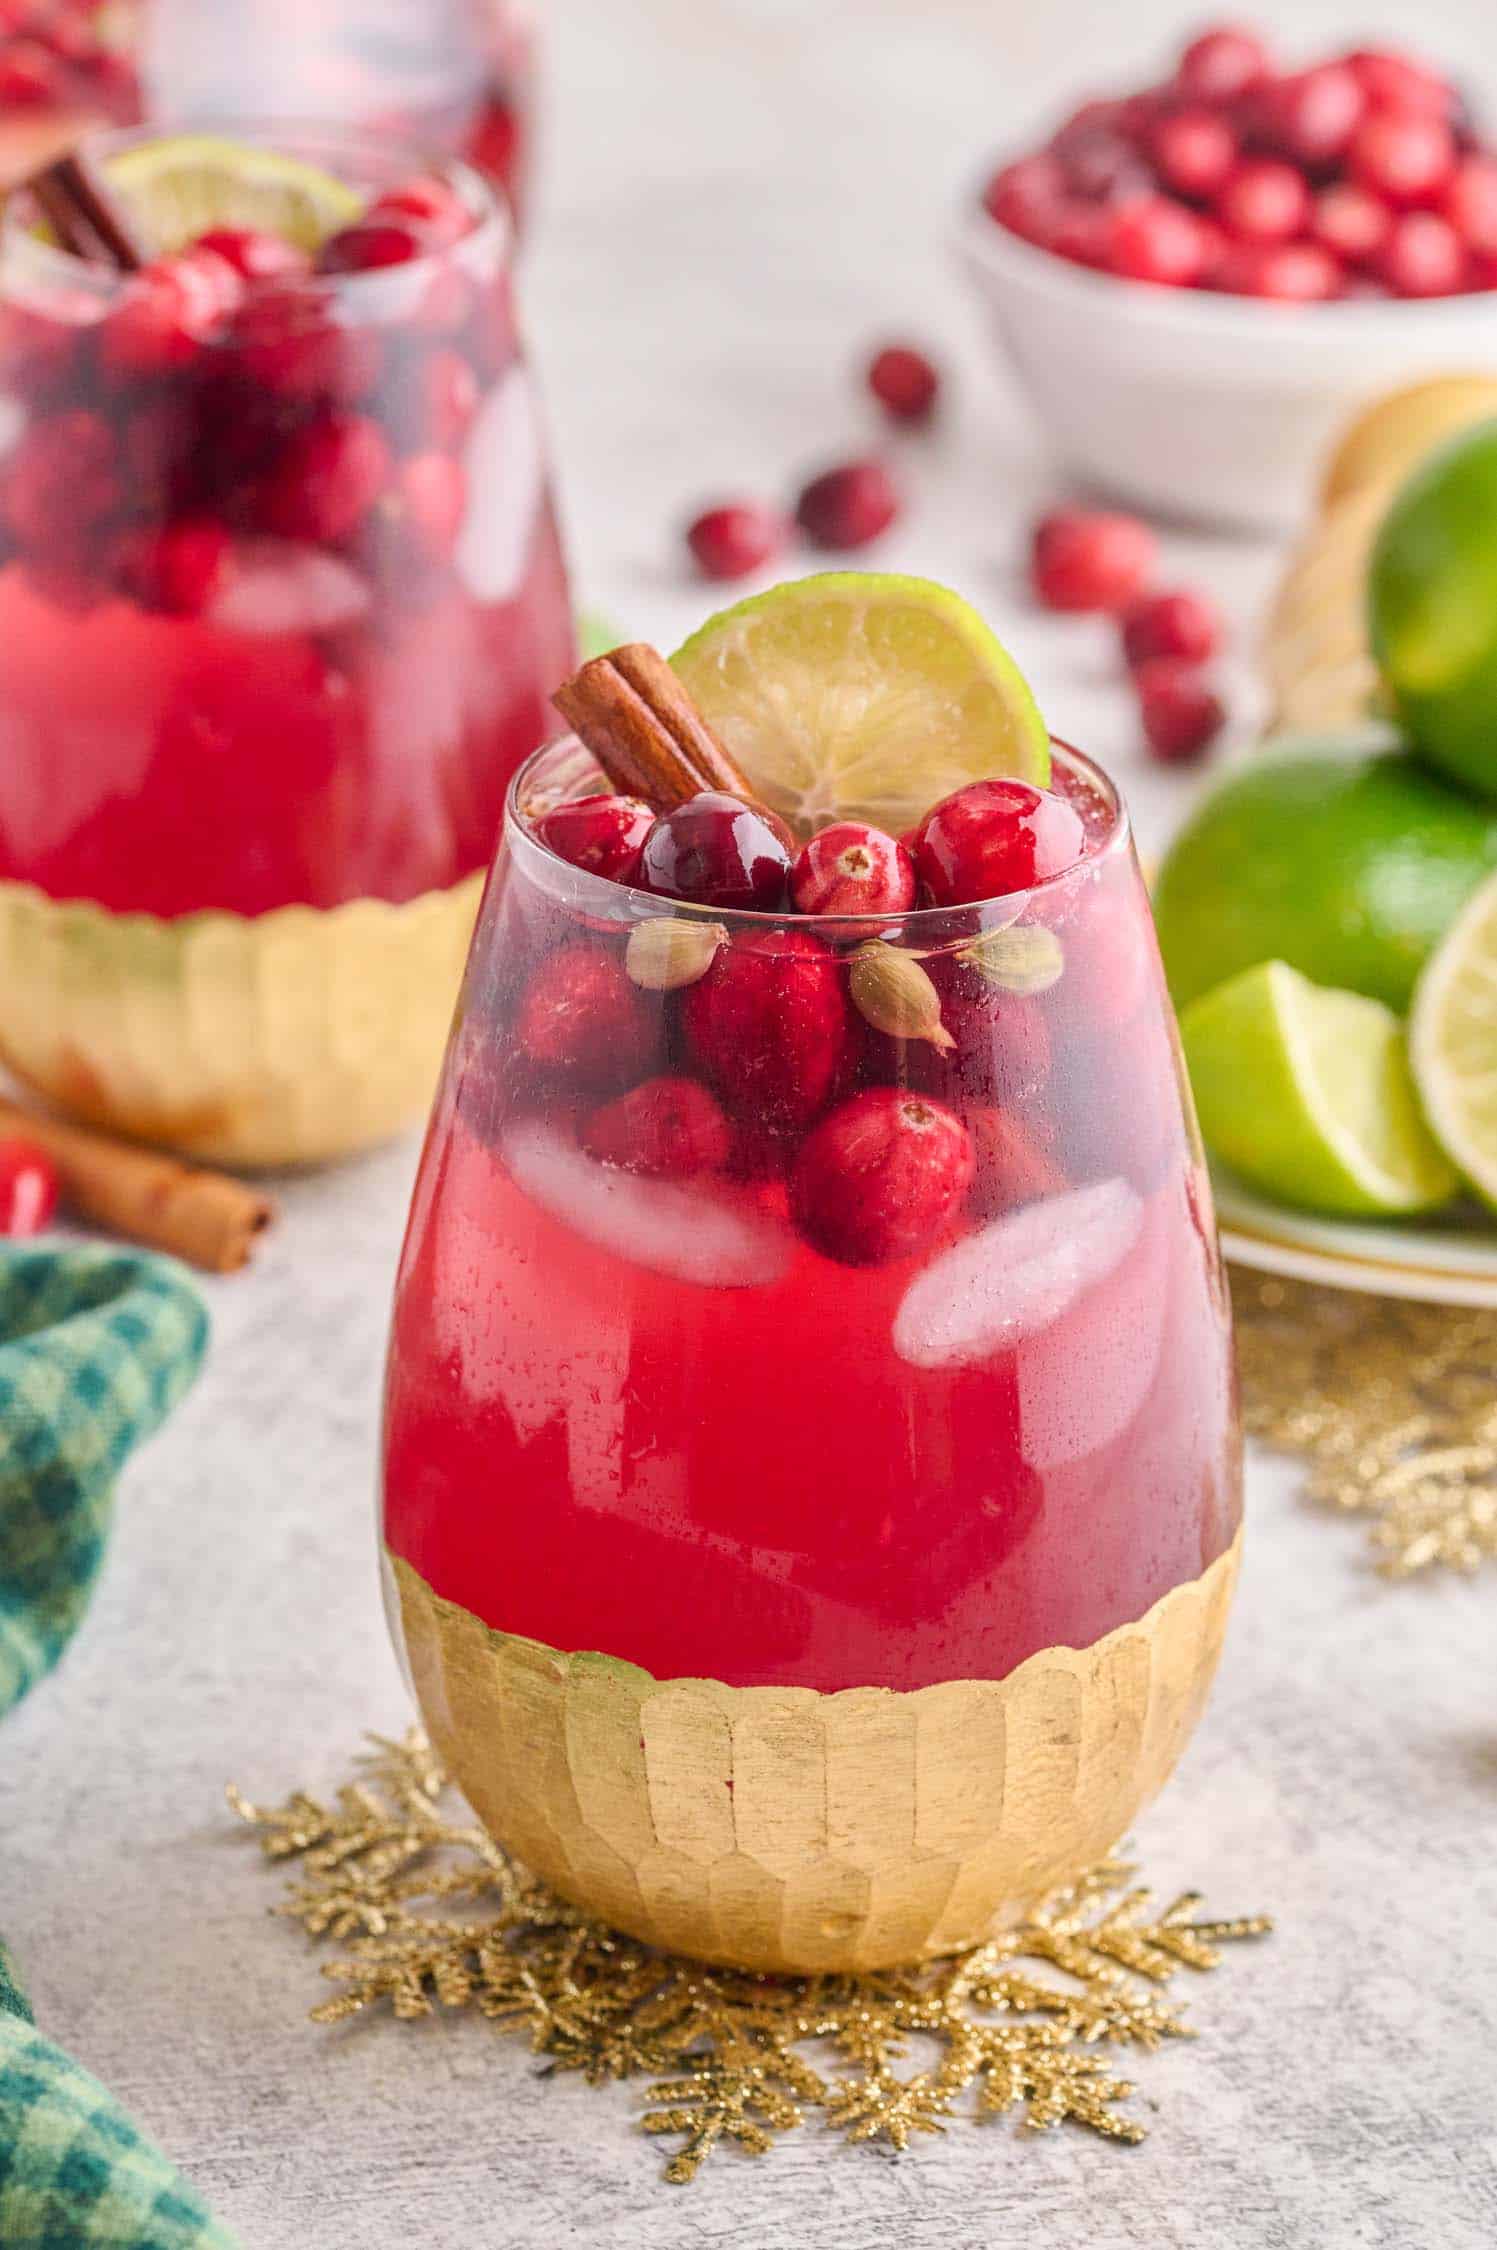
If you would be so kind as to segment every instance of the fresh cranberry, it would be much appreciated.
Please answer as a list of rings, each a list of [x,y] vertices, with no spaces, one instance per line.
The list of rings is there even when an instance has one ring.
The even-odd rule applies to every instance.
[[[801,850],[789,872],[791,904],[798,913],[856,916],[894,914],[906,911],[915,904],[918,886],[913,861],[902,844],[882,831],[858,822],[841,822],[820,831]]]
[[[967,1208],[977,1220],[988,1220],[1061,1191],[1068,1185],[1066,1175],[1050,1151],[1047,1138],[1037,1124],[1017,1118],[1010,1111],[979,1103],[964,1113],[974,1152],[974,1177]]]
[[[1276,150],[1296,164],[1311,172],[1322,172],[1337,162],[1344,154],[1365,113],[1368,99],[1356,75],[1344,64],[1331,62],[1287,76],[1268,89],[1263,107],[1263,118]]]
[[[214,518],[198,516],[128,534],[117,562],[117,574],[126,591],[143,607],[177,616],[200,616],[223,585],[229,568],[232,544],[227,530]]]
[[[1160,656],[1140,665],[1133,675],[1146,743],[1155,757],[1166,763],[1186,761],[1202,755],[1219,735],[1225,719],[1224,706],[1196,666],[1182,659]]]
[[[1377,276],[1392,293],[1403,298],[1433,298],[1461,293],[1467,279],[1468,261],[1464,244],[1449,222],[1433,212],[1415,211],[1400,215],[1376,264]]]
[[[773,509],[752,500],[721,503],[694,517],[685,534],[688,547],[702,575],[710,580],[732,581],[759,571],[774,559],[782,548],[786,531],[783,520]]]
[[[306,425],[286,443],[259,494],[257,514],[261,527],[290,539],[336,544],[353,535],[387,486],[392,466],[389,444],[379,425],[368,417],[328,412]]]
[[[621,883],[632,883],[641,851],[656,817],[653,809],[641,800],[620,794],[601,793],[565,802],[546,814],[537,824],[537,833],[545,844],[563,860],[590,873]]]
[[[1112,271],[1125,278],[1170,286],[1190,286],[1198,280],[1203,269],[1205,253],[1199,222],[1188,208],[1163,196],[1152,196],[1119,206],[1112,215],[1108,239],[1108,263]]]
[[[1099,270],[1107,267],[1111,242],[1113,214],[1108,209],[1079,201],[1069,201],[1055,208],[1039,246],[1071,261]]]
[[[1456,149],[1450,128],[1442,119],[1415,112],[1375,111],[1360,126],[1352,142],[1347,164],[1353,179],[1391,203],[1408,208],[1436,203],[1452,179],[1456,164]]]
[[[888,415],[896,422],[916,425],[930,420],[940,393],[940,374],[930,358],[916,346],[892,343],[879,350],[868,365],[866,379],[869,390]]]
[[[1241,243],[1232,245],[1216,271],[1214,286],[1220,291],[1286,303],[1324,302],[1344,294],[1344,274],[1338,261],[1320,245],[1307,242]]]
[[[480,387],[474,368],[464,355],[452,349],[439,349],[423,360],[420,372],[420,386],[425,425],[432,443],[443,450],[455,450],[462,444],[472,426],[480,401]]]
[[[1347,66],[1356,77],[1369,104],[1381,109],[1417,113],[1448,120],[1453,106],[1451,89],[1445,78],[1412,59],[1388,49],[1361,48],[1347,55]]]
[[[365,215],[370,220],[393,218],[417,224],[427,245],[450,246],[467,235],[474,225],[474,213],[453,185],[434,175],[420,175],[380,194]]]
[[[1122,641],[1126,662],[1132,670],[1155,657],[1173,657],[1196,663],[1208,662],[1217,652],[1221,635],[1221,620],[1215,605],[1206,596],[1186,589],[1145,596],[1125,613],[1122,623]]]
[[[1235,25],[1211,26],[1191,40],[1182,53],[1176,75],[1182,91],[1204,102],[1223,103],[1235,100],[1264,79],[1273,67],[1265,44],[1253,33]]]
[[[1054,132],[1049,143],[1049,152],[1064,162],[1094,141],[1100,132],[1128,139],[1134,137],[1136,129],[1132,97],[1123,99],[1109,98],[1093,98],[1083,101]]]
[[[797,524],[816,545],[833,550],[851,550],[869,544],[887,530],[900,514],[900,496],[886,468],[875,460],[859,460],[830,469],[808,482],[800,493],[795,510]]]
[[[1031,572],[1035,594],[1044,607],[1067,612],[1119,611],[1137,597],[1153,566],[1157,545],[1153,532],[1137,518],[1118,514],[1069,509],[1055,511],[1039,521],[1033,534]]]
[[[1223,189],[1216,201],[1217,214],[1229,234],[1240,241],[1257,243],[1287,241],[1304,231],[1311,211],[1310,192],[1302,175],[1287,163],[1271,158],[1245,159]]]
[[[1481,258],[1497,257],[1497,157],[1485,154],[1470,154],[1461,160],[1446,189],[1440,208],[1469,251]]]
[[[0,1235],[13,1238],[36,1235],[46,1228],[57,1209],[60,1183],[56,1166],[47,1151],[24,1138],[10,1137],[0,1140]]]
[[[911,857],[934,906],[947,907],[1013,895],[1064,871],[1083,857],[1086,830],[1078,812],[1058,794],[1015,779],[990,779],[972,783],[950,795],[927,814],[917,830]]]
[[[28,425],[11,453],[0,478],[0,514],[11,533],[23,546],[44,549],[56,541],[62,527],[87,534],[114,511],[123,499],[115,434],[102,416],[77,408]]]
[[[1070,184],[1061,161],[1048,151],[1022,158],[1000,169],[989,182],[982,198],[989,216],[1027,240],[1036,240],[1057,206],[1066,199]]]
[[[545,958],[536,969],[522,997],[515,1025],[516,1046],[536,1069],[586,1083],[605,1083],[627,1071],[650,1042],[650,1021],[643,996],[630,981],[620,960],[585,942],[571,942]]]
[[[1321,190],[1315,199],[1310,231],[1312,240],[1337,258],[1351,265],[1362,265],[1375,260],[1385,246],[1394,220],[1387,204],[1354,183],[1343,180]]]
[[[1151,156],[1163,182],[1178,195],[1197,200],[1212,199],[1231,175],[1238,158],[1238,139],[1230,124],[1216,112],[1199,107],[1182,109],[1165,115],[1154,128],[1150,143]]]
[[[223,227],[212,229],[197,239],[193,249],[218,256],[246,281],[257,283],[303,276],[310,271],[310,262],[304,251],[281,236],[262,230]]]
[[[393,493],[399,520],[413,541],[416,554],[427,562],[442,563],[451,558],[466,517],[468,481],[462,465],[447,453],[433,452],[415,456],[401,464],[395,475]]]
[[[580,1145],[595,1160],[652,1178],[685,1179],[726,1170],[735,1151],[735,1136],[729,1119],[714,1095],[694,1079],[663,1075],[646,1081],[596,1111],[583,1126]]]
[[[433,244],[420,224],[394,215],[383,217],[370,214],[326,240],[318,253],[316,270],[324,276],[352,274],[404,265],[428,254]]]
[[[226,260],[211,251],[195,250],[149,264],[131,278],[102,324],[99,349],[105,370],[123,379],[144,379],[168,374],[190,365],[202,348],[222,333],[243,292],[242,278]]]
[[[791,856],[783,839],[758,810],[725,792],[707,791],[697,794],[657,820],[641,853],[639,886],[654,893],[724,910],[774,910],[782,904]]]
[[[846,1066],[853,1033],[844,979],[836,954],[808,933],[795,929],[749,934],[719,949],[708,972],[685,991],[681,1019],[694,1056],[723,1099],[751,1125],[775,1138],[805,1126],[823,1110]]]
[[[370,328],[349,328],[336,321],[329,306],[311,290],[269,285],[250,294],[234,321],[233,338],[237,363],[249,387],[277,398],[302,402],[326,397],[349,403],[363,397],[372,386],[379,371],[381,356],[379,340]]]
[[[817,1247],[840,1262],[860,1266],[876,1265],[911,1256],[949,1226],[961,1209],[973,1181],[974,1161],[971,1139],[959,1117],[941,1101],[893,1088],[877,1087],[858,1094],[831,1113],[808,1137],[798,1156],[791,1178],[791,1209],[799,1229]]]
[[[1064,156],[1067,181],[1073,191],[1094,202],[1121,204],[1150,195],[1157,186],[1152,166],[1127,136],[1117,132],[1101,130],[1077,139]]]
[[[0,48],[0,107],[13,108],[60,106],[66,97],[65,79],[57,58],[36,39],[22,38],[4,43]]]

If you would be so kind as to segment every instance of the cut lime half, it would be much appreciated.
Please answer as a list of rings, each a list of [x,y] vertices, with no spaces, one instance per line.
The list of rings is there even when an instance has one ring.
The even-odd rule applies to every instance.
[[[1273,1200],[1307,1210],[1346,1216],[1390,1216],[1434,1210],[1454,1197],[1460,1181],[1423,1119],[1410,1068],[1403,1025],[1388,1007],[1360,995],[1316,986],[1283,962],[1273,960],[1247,970],[1194,1001],[1181,1018],[1181,1033],[1205,1140],[1242,1180]]]
[[[671,660],[682,682],[767,801],[806,832],[839,818],[865,821],[899,836],[938,801],[975,779],[1004,774],[1045,786],[1050,776],[1049,737],[1030,688],[1014,661],[974,609],[954,593],[927,580],[888,574],[836,573],[789,582],[717,614]]]
[[[1465,1174],[1485,1202],[1497,1209],[1497,876],[1483,883],[1458,917],[1425,970],[1417,988],[1410,1027],[1411,1061],[1427,1116],[1448,1157]]]
[[[170,255],[211,229],[226,227],[268,231],[313,254],[325,239],[359,217],[364,199],[344,182],[317,167],[278,152],[209,135],[189,134],[148,141],[122,150],[107,161],[109,181],[153,254]]]

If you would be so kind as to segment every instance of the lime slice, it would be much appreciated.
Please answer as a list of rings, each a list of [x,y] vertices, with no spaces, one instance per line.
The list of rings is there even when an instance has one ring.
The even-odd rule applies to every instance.
[[[1454,924],[1421,977],[1409,1026],[1411,1061],[1426,1114],[1445,1151],[1487,1203],[1497,1208],[1497,879],[1483,883]]]
[[[807,831],[836,819],[860,819],[898,836],[915,824],[932,805],[974,779],[1006,774],[1044,786],[1051,772],[1048,734],[1031,691],[1013,660],[972,607],[949,590],[915,577],[837,572],[786,583],[716,615],[671,660],[682,682],[769,804]]]
[[[108,164],[109,179],[133,221],[156,254],[170,255],[212,228],[227,227],[263,230],[276,234],[310,253],[362,212],[363,198],[345,183],[320,169],[274,151],[206,135],[183,135],[151,141],[120,152]]]
[[[1380,1216],[1431,1210],[1451,1199],[1460,1183],[1421,1116],[1400,1020],[1384,1004],[1353,993],[1318,987],[1280,960],[1258,964],[1192,1003],[1180,1025],[1206,1143],[1247,1183],[1272,1199],[1313,1211],[1352,1216]]]

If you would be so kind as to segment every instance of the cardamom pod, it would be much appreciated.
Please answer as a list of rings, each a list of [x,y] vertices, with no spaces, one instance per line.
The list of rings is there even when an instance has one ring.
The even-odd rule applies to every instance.
[[[929,975],[912,954],[880,941],[870,941],[857,948],[851,959],[849,983],[851,998],[864,1019],[876,1029],[900,1040],[924,1040],[942,1050],[949,1050],[956,1044],[942,1022],[939,994]]]
[[[1017,995],[1034,995],[1051,988],[1064,971],[1064,950],[1058,937],[1049,929],[1033,924],[1012,926],[989,932],[960,949],[958,958],[981,975],[990,985]]]
[[[729,933],[719,922],[698,921],[687,917],[666,916],[648,919],[635,925],[628,940],[625,963],[628,976],[637,985],[650,991],[674,991],[693,984],[705,975]]]

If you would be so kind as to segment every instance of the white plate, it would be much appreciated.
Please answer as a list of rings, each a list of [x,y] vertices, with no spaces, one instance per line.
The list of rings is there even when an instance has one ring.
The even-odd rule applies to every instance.
[[[1342,1221],[1312,1217],[1260,1199],[1219,1171],[1213,1180],[1223,1251],[1232,1262],[1264,1272],[1362,1293],[1497,1310],[1497,1220],[1473,1207],[1419,1225]]]

